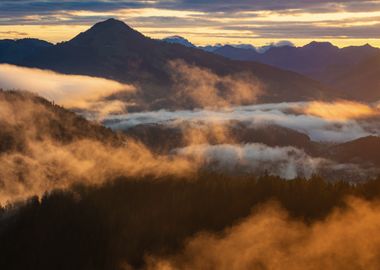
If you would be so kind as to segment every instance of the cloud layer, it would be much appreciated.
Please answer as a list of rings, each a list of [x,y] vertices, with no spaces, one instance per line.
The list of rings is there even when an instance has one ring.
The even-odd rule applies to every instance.
[[[0,31],[4,33],[8,30],[4,26],[8,25],[20,32],[26,32],[16,29],[18,25],[37,26],[26,31],[29,36],[33,36],[33,32],[39,35],[48,35],[50,31],[44,33],[39,26],[43,25],[52,29],[50,40],[63,41],[63,35],[67,39],[65,32],[72,31],[72,27],[67,28],[52,27],[59,25],[88,26],[98,21],[113,17],[121,19],[147,34],[159,37],[176,34],[185,35],[195,43],[202,44],[208,43],[222,42],[255,41],[260,45],[282,39],[292,39],[296,44],[306,39],[314,39],[333,40],[344,45],[359,43],[373,42],[379,45],[379,41],[367,39],[377,39],[379,35],[380,0],[328,0],[306,1],[294,0],[288,1],[266,0],[232,1],[228,0],[218,1],[211,0],[203,1],[178,0],[140,1],[119,0],[105,1],[100,0],[72,1],[20,1],[13,1],[5,0],[0,3],[1,14],[0,19],[3,26]],[[61,39],[54,33],[53,29],[61,32]],[[18,37],[10,33],[3,36]]]
[[[366,117],[379,117],[379,110],[375,107],[359,103],[345,102],[340,101],[336,103],[308,103],[306,102],[292,103],[267,104],[244,106],[238,106],[217,110],[172,111],[164,111],[164,110],[152,112],[133,113],[126,115],[109,116],[105,119],[104,124],[112,129],[119,130],[127,129],[131,127],[143,124],[156,124],[176,126],[185,123],[195,123],[199,122],[213,124],[224,124],[233,121],[238,121],[244,123],[249,126],[276,125],[298,131],[307,134],[313,141],[330,142],[344,142],[370,135],[380,135],[380,127],[376,121],[367,121]]]
[[[136,139],[125,137],[117,139],[115,145],[115,138],[104,137],[105,131],[95,129],[84,122],[76,123],[75,115],[29,97],[28,94],[14,92],[3,92],[0,101],[0,126],[2,130],[0,141],[0,203],[4,204],[8,201],[21,200],[34,195],[42,195],[44,192],[59,188],[66,188],[77,183],[97,185],[121,176],[190,176],[204,170],[226,173],[272,174],[291,179],[298,176],[309,178],[313,174],[331,170],[337,178],[340,171],[348,172],[357,168],[344,164],[336,164],[328,160],[308,155],[303,150],[292,147],[271,147],[261,144],[239,144],[230,133],[225,121],[239,117],[243,121],[253,120],[247,125],[255,125],[275,119],[278,124],[298,123],[298,119],[284,121],[289,117],[299,117],[295,115],[286,115],[285,111],[301,104],[274,104],[232,108],[217,112],[208,111],[182,112],[151,112],[148,121],[169,126],[187,121],[193,121],[193,125],[189,125],[178,132],[182,133],[176,138],[182,146],[174,147],[163,153],[156,152]],[[144,117],[133,114],[125,119],[121,116],[114,117],[137,124],[147,121]],[[348,136],[340,130],[339,137]],[[327,124],[321,118],[316,123]],[[203,121],[199,128],[196,121]],[[309,124],[309,127],[318,128],[318,126]],[[310,121],[313,117],[306,118],[305,122]],[[276,114],[283,115],[277,119]]]
[[[95,185],[110,181],[121,176],[153,176],[174,175],[178,176],[189,175],[197,171],[198,165],[183,157],[167,155],[158,155],[136,140],[123,138],[118,139],[114,145],[115,138],[103,137],[105,131],[89,124],[83,120],[78,128],[78,120],[69,112],[63,112],[53,107],[36,102],[29,98],[22,98],[22,94],[17,94],[14,99],[11,94],[2,94],[0,100],[0,158],[0,204],[17,200],[23,200],[31,196],[41,195],[54,189],[63,189],[77,183]]]
[[[368,105],[350,101],[340,101],[331,103],[323,102],[311,102],[306,105],[300,112],[310,115],[316,116],[324,119],[331,120],[344,121],[365,118],[380,115],[380,110],[376,107],[372,107]]]
[[[302,177],[309,178],[318,172],[325,165],[330,165],[329,161],[319,158],[313,158],[309,156],[303,151],[293,147],[271,147],[261,144],[231,145],[226,144],[218,145],[194,145],[179,149],[175,152],[181,156],[185,156],[195,160],[203,166],[218,172],[245,173],[263,174],[267,172],[269,174],[279,176],[285,179],[293,179],[297,177]]]
[[[182,252],[170,258],[148,258],[148,270],[197,269],[244,270],[253,269],[280,269],[308,270],[325,269],[329,270],[342,269],[378,269],[380,265],[379,256],[380,238],[377,232],[380,228],[380,208],[378,202],[369,202],[352,198],[348,200],[348,207],[344,210],[337,210],[328,216],[325,220],[308,225],[303,222],[290,218],[285,211],[275,204],[269,204],[260,208],[249,217],[240,223],[228,229],[221,235],[202,233],[190,240]]]
[[[105,79],[87,76],[71,75],[65,75],[56,73],[51,71],[27,68],[4,64],[0,64],[0,88],[7,90],[26,90],[32,92],[58,104],[70,109],[75,109],[86,110],[90,112],[94,112],[101,115],[125,111],[125,104],[117,100],[106,100],[107,97],[119,92],[126,92],[133,93],[136,89],[132,86]]]
[[[179,60],[169,62],[170,73],[174,82],[175,94],[175,100],[181,101],[186,104],[191,103],[200,108],[211,107],[218,108],[233,105],[252,104],[256,101],[258,96],[263,93],[263,86],[258,80],[254,78],[253,74],[247,73],[243,73],[225,76],[219,76],[207,69],[187,64],[186,62]]]

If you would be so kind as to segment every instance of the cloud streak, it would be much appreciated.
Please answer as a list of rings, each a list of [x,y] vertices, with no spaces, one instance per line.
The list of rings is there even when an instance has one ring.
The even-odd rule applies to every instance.
[[[253,269],[276,269],[283,270],[287,269],[304,270],[325,269],[329,270],[342,269],[378,269],[380,265],[379,257],[380,239],[377,232],[380,228],[380,208],[378,202],[369,202],[350,197],[347,201],[347,207],[342,210],[336,210],[324,220],[310,225],[292,218],[276,204],[268,204],[259,208],[246,219],[239,224],[227,229],[221,234],[200,233],[188,242],[183,251],[176,256],[166,258],[148,257],[147,261],[149,270],[196,269],[244,270]]]
[[[258,80],[254,78],[253,74],[245,73],[223,76],[219,76],[207,69],[187,64],[186,62],[179,60],[169,62],[170,73],[174,82],[173,88],[176,89],[175,96],[175,100],[181,101],[185,104],[192,103],[197,107],[212,107],[216,108],[221,107],[227,107],[231,105],[239,105],[256,103],[257,98],[263,91],[263,86]]]
[[[178,157],[162,156],[153,154],[147,147],[130,139],[124,147],[113,147],[98,141],[90,140],[78,140],[68,144],[61,144],[49,139],[41,141],[27,140],[27,153],[13,152],[0,155],[0,181],[2,188],[0,192],[0,204],[25,199],[32,196],[41,196],[46,192],[56,189],[65,189],[75,184],[98,185],[122,176],[134,176],[138,177],[149,176],[186,176],[197,171],[197,164],[191,163],[186,159]]]
[[[336,10],[353,10],[357,11],[366,10],[379,4],[379,0],[368,0],[364,1],[350,0],[315,0],[317,1],[291,0],[286,2],[274,0],[250,0],[246,1],[242,0],[233,1],[229,0],[216,1],[212,0],[180,0],[170,1],[166,0],[150,1],[136,0],[132,1],[128,0],[113,0],[109,1],[95,0],[78,1],[80,0],[61,1],[59,4],[52,0],[44,1],[17,1],[3,0],[0,6],[5,10],[11,12],[42,11],[82,10],[89,11],[109,11],[130,8],[162,8],[174,10],[199,10],[211,12],[222,12],[256,10],[289,10],[296,9],[323,10],[327,11]]]
[[[186,158],[155,154],[142,144],[135,140],[123,137],[117,138],[104,135],[105,131],[93,124],[82,121],[72,114],[34,100],[26,94],[1,93],[0,100],[0,126],[2,130],[0,134],[0,205],[17,200],[22,200],[35,195],[40,196],[52,190],[68,188],[74,184],[98,185],[121,176],[182,176],[197,172],[198,164],[192,163]]]
[[[26,90],[32,92],[58,104],[70,109],[76,109],[85,110],[102,115],[125,111],[126,104],[117,100],[107,100],[106,98],[116,93],[123,92],[133,93],[136,89],[132,86],[123,84],[113,81],[101,78],[75,75],[65,75],[45,70],[34,69],[4,64],[0,64],[0,88],[8,90]]]
[[[376,0],[356,1],[358,0],[279,1],[275,0],[267,1],[262,0],[236,1],[225,0],[221,1],[192,1],[182,0],[168,1],[164,0],[154,1],[103,1],[99,0],[83,1],[63,1],[59,3],[51,1],[1,1],[0,6],[0,19],[1,23],[0,31],[5,32],[10,29],[3,27],[7,25],[14,27],[24,25],[19,30],[25,33],[24,26],[37,26],[26,33],[30,36],[35,36],[32,32],[40,34],[36,37],[53,41],[62,41],[69,30],[74,34],[73,29],[54,27],[68,25],[81,27],[77,32],[82,31],[83,27],[111,17],[115,17],[125,21],[146,34],[161,38],[167,35],[188,33],[193,43],[205,45],[210,42],[211,36],[216,42],[233,43],[245,39],[262,45],[282,39],[290,39],[298,45],[304,44],[312,39],[332,40],[342,46],[371,42],[378,47],[379,42],[375,40],[369,41],[368,39],[377,39],[379,35],[379,25],[380,1]],[[54,33],[47,33],[41,30],[39,26],[50,27]],[[61,38],[57,37],[58,31],[62,31]]]
[[[374,121],[368,121],[365,119],[355,119],[353,113],[358,116],[361,107],[365,108],[365,114],[360,114],[362,117],[367,116],[379,117],[379,110],[366,105],[353,103],[315,103],[299,102],[297,103],[289,103],[267,104],[244,106],[237,106],[224,109],[214,110],[209,109],[188,111],[166,111],[164,110],[151,112],[133,113],[126,115],[109,116],[105,118],[104,123],[106,126],[116,130],[124,130],[135,126],[147,124],[156,124],[172,126],[176,126],[186,123],[224,124],[236,121],[243,123],[248,126],[257,127],[268,125],[274,125],[291,129],[306,134],[314,141],[327,142],[344,142],[370,135],[380,135],[380,126]],[[360,108],[357,112],[352,111],[353,108]],[[317,108],[323,107],[324,110],[317,111]],[[333,114],[335,119],[329,119]],[[352,115],[352,119],[347,118]]]
[[[313,158],[309,156],[302,150],[292,147],[271,147],[261,144],[253,144],[237,145],[222,144],[218,145],[193,145],[174,151],[181,156],[185,156],[195,160],[196,162],[209,169],[219,172],[244,173],[263,174],[267,172],[271,175],[279,176],[285,179],[293,179],[297,177],[302,177],[309,178],[321,170],[323,166],[331,165],[329,161],[319,158]]]
[[[327,120],[348,121],[346,120],[356,119],[367,118],[375,116],[380,115],[380,111],[377,107],[372,107],[368,105],[350,101],[340,101],[331,103],[321,102],[311,102],[306,105],[303,109],[303,113],[310,115],[316,116]]]
[[[344,122],[333,122],[312,116],[296,114],[295,109],[305,107],[305,103],[268,104],[236,107],[230,107],[217,111],[206,110],[171,112],[162,111],[107,117],[108,125],[114,128],[124,128],[146,123],[153,123],[169,127],[179,127],[177,136],[173,137],[174,143],[167,151],[155,151],[135,138],[116,135],[77,118],[74,114],[53,106],[29,93],[1,92],[0,107],[0,180],[0,204],[21,200],[34,195],[41,195],[54,189],[64,189],[76,184],[98,185],[122,176],[151,177],[167,176],[188,177],[203,171],[215,171],[224,173],[261,174],[267,173],[289,179],[300,177],[308,178],[317,173],[333,176],[335,180],[343,175],[356,176],[357,166],[346,164],[338,164],[325,159],[311,156],[304,151],[293,146],[268,146],[257,143],[244,144],[238,141],[229,125],[239,120],[248,127],[265,127],[268,123],[305,130],[314,136],[323,134],[322,138],[342,140],[352,136],[363,135]],[[325,127],[328,123],[341,126],[332,131]],[[372,172],[362,169],[360,173],[367,176]],[[157,134],[147,135],[154,139]],[[165,140],[159,142],[165,144]]]

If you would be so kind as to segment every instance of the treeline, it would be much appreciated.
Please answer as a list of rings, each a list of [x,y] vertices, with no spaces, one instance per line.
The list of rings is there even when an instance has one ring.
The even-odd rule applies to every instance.
[[[143,267],[144,255],[169,255],[179,251],[185,240],[202,231],[220,232],[227,227],[237,223],[250,214],[253,209],[270,200],[277,200],[293,217],[309,222],[322,219],[337,207],[345,207],[345,198],[350,195],[372,200],[380,198],[380,178],[375,180],[355,185],[342,182],[329,183],[316,176],[310,180],[298,179],[287,181],[271,176],[256,178],[251,176],[243,177],[203,174],[194,179],[175,179],[171,178],[153,179],[118,179],[105,185],[97,187],[76,186],[69,191],[55,191],[40,198],[31,198],[27,202],[5,206],[1,209],[0,222],[0,269],[82,269],[120,269],[121,265],[127,263],[135,268]]]
[[[0,105],[6,108],[1,111],[0,120],[0,153],[16,151],[22,152],[26,150],[29,140],[40,141],[49,139],[58,143],[70,143],[82,139],[86,139],[98,141],[111,145],[122,145],[125,139],[124,136],[109,129],[97,123],[89,121],[73,112],[67,110],[60,106],[40,97],[28,92],[18,91],[5,91],[0,88]]]

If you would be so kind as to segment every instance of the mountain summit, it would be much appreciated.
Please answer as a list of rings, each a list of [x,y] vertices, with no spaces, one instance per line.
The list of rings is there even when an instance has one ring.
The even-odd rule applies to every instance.
[[[163,39],[163,41],[170,43],[179,44],[180,44],[187,47],[195,48],[196,46],[190,42],[190,41],[183,37],[176,35],[175,36],[171,36]]]
[[[123,45],[124,43],[133,44],[144,41],[146,37],[137,31],[136,31],[123,22],[115,19],[109,19],[105,21],[96,24],[88,30],[81,33],[77,36],[68,42],[74,45],[97,46],[110,46],[114,47],[118,45]]]

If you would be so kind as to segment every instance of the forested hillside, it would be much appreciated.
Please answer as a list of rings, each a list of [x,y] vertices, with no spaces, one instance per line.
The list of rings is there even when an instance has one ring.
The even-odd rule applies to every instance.
[[[42,98],[28,92],[12,91],[6,91],[0,90],[0,110],[1,114],[0,119],[0,152],[4,152],[14,150],[21,150],[25,148],[28,140],[37,140],[41,141],[47,139],[62,143],[69,143],[81,139],[90,139],[100,141],[109,144],[116,143],[120,144],[121,136],[99,124],[91,122],[76,114]]]
[[[251,211],[263,206],[267,201],[276,201],[288,212],[292,219],[312,224],[323,220],[336,208],[349,210],[345,200],[348,196],[356,196],[363,199],[376,200],[380,198],[380,179],[352,186],[344,182],[328,183],[317,177],[310,180],[298,179],[288,181],[275,177],[265,176],[258,178],[252,176],[242,177],[234,177],[217,174],[204,174],[191,179],[181,178],[121,178],[100,187],[77,186],[69,191],[54,191],[40,198],[31,198],[26,203],[2,208],[0,218],[0,269],[28,269],[37,265],[39,269],[141,269],[147,262],[148,256],[168,257],[177,253],[182,249],[189,238],[206,231],[221,234],[224,229],[237,224],[250,215]]]

